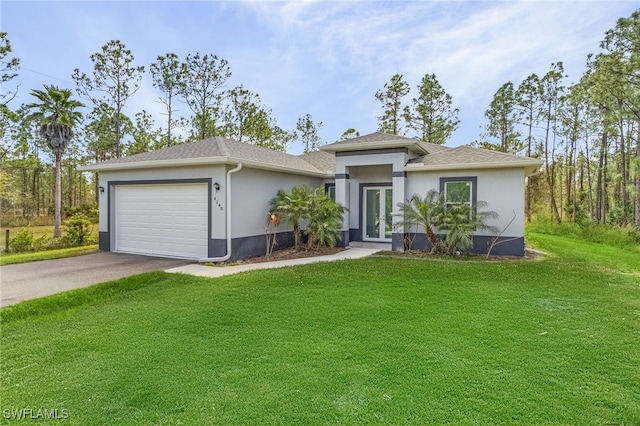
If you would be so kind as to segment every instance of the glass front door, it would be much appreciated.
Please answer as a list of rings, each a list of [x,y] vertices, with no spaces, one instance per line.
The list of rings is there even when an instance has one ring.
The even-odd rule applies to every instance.
[[[366,187],[364,190],[364,198],[363,202],[364,210],[364,240],[390,240],[392,236],[392,228],[393,224],[392,211],[393,204],[392,191],[391,187]]]

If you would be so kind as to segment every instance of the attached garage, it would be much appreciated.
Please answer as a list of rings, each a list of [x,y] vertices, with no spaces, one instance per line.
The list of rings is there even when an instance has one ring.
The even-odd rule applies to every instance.
[[[199,259],[208,257],[209,213],[209,185],[205,183],[152,183],[148,184],[113,184],[113,196],[114,251],[191,259]]]

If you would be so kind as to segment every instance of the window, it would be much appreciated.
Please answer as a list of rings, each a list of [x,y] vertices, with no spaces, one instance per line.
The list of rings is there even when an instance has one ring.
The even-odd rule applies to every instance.
[[[463,204],[471,207],[471,203],[472,183],[469,181],[450,181],[445,183],[445,203],[448,207],[448,205],[459,204]]]
[[[328,196],[330,199],[335,201],[335,184],[325,184],[325,191]]]
[[[445,205],[465,205],[471,208],[477,201],[477,177],[453,177],[451,178],[440,178],[440,193],[444,195]]]

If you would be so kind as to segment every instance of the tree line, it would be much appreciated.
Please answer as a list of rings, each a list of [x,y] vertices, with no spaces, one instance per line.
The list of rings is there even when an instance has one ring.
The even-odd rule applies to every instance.
[[[528,222],[535,215],[547,217],[557,222],[564,220],[640,227],[640,10],[629,17],[619,19],[615,27],[607,32],[599,46],[600,52],[586,57],[586,70],[577,82],[568,85],[562,62],[553,63],[544,75],[531,74],[517,85],[509,81],[497,89],[485,114],[486,122],[483,133],[471,144],[487,149],[542,159],[544,164],[540,173],[527,179],[526,212]],[[416,137],[426,142],[441,144],[447,141],[459,122],[451,98],[442,87],[434,74],[425,74],[417,88],[417,96],[405,103],[411,87],[400,74],[395,74],[376,95],[383,107],[383,114],[379,118],[379,131]]]
[[[78,171],[80,165],[148,151],[215,136],[222,136],[285,152],[293,141],[302,142],[305,152],[317,149],[322,143],[317,131],[323,126],[308,114],[298,118],[295,129],[282,129],[259,96],[241,85],[226,89],[231,73],[229,62],[212,54],[189,54],[182,58],[173,53],[162,54],[147,68],[136,64],[134,56],[122,42],[113,39],[90,57],[94,69],[87,73],[75,68],[72,75],[75,93],[88,111],[73,126],[73,136],[62,150],[51,148],[41,131],[43,115],[33,114],[44,103],[37,95],[45,93],[49,101],[71,90],[52,86],[31,90],[35,102],[13,106],[16,91],[4,90],[0,95],[0,189],[3,217],[31,218],[54,213],[56,170],[61,174],[60,195],[63,211],[94,205],[97,199],[97,181]],[[545,216],[554,220],[640,226],[640,10],[628,17],[619,19],[614,28],[606,32],[597,53],[587,56],[585,72],[577,82],[568,84],[562,62],[553,63],[544,75],[532,74],[519,83],[506,82],[498,88],[485,113],[486,123],[474,146],[542,159],[544,163],[540,173],[528,179],[526,190],[526,214],[529,221],[535,216]],[[440,84],[435,74],[425,74],[415,87],[415,95],[402,74],[396,74],[373,96],[380,102],[382,113],[378,117],[378,129],[383,132],[418,138],[429,143],[442,144],[450,140],[460,121],[452,98]],[[123,112],[145,76],[150,77],[163,107],[165,120],[158,126],[147,111],[143,110],[130,117]],[[20,60],[13,56],[8,34],[0,32],[0,81],[4,86],[19,75]],[[358,130],[351,128],[343,132],[342,139],[359,136]],[[178,105],[187,105],[190,114],[186,117],[178,114]]]
[[[77,169],[81,165],[144,152],[211,137],[222,136],[284,152],[294,140],[301,142],[305,152],[317,149],[322,142],[318,134],[323,122],[316,122],[309,113],[298,118],[295,129],[287,130],[278,125],[270,109],[263,104],[259,95],[240,85],[230,89],[224,89],[232,73],[227,61],[212,54],[188,54],[182,61],[174,52],[159,56],[147,71],[159,95],[156,100],[163,105],[166,119],[159,128],[150,114],[145,109],[130,117],[123,112],[131,98],[140,88],[145,72],[145,66],[136,65],[134,56],[120,40],[111,40],[90,57],[94,69],[89,74],[76,68],[71,76],[76,84],[75,93],[84,103],[70,98],[72,90],[45,85],[45,90],[33,89],[31,93],[37,102],[21,105],[14,109],[9,107],[18,90],[5,90],[0,96],[0,161],[2,165],[0,176],[0,193],[2,200],[3,218],[25,218],[28,222],[35,217],[54,215],[56,194],[60,193],[62,203],[68,212],[97,203],[97,179],[90,180]],[[41,130],[43,120],[56,121],[55,109],[62,107],[59,100],[66,97],[66,106],[83,107],[89,111],[73,122],[73,137],[61,147],[53,148]],[[6,85],[19,75],[20,60],[13,56],[8,33],[0,32],[0,81]],[[178,115],[177,104],[187,105],[191,114],[186,117]]]

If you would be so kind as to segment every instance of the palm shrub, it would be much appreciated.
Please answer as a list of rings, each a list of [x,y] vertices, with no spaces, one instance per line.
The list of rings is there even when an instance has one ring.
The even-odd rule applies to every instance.
[[[346,209],[344,207],[333,200],[326,194],[323,186],[315,191],[310,203],[309,223],[304,232],[308,237],[308,241],[307,245],[309,249],[319,248],[322,246],[334,247],[341,238],[340,230],[342,225],[343,215]]]
[[[300,248],[302,244],[302,235],[301,222],[308,220],[308,224],[303,233],[308,237],[307,248],[311,249],[323,246],[334,246],[339,238],[343,215],[346,209],[331,199],[325,192],[323,186],[314,191],[308,184],[301,184],[293,187],[290,193],[280,189],[271,201],[270,211],[281,215],[282,219],[293,226],[295,247]]]
[[[291,224],[293,228],[294,236],[294,244],[296,248],[300,248],[302,240],[301,238],[302,234],[300,226],[301,222],[309,217],[311,204],[311,199],[314,193],[313,189],[308,184],[301,184],[296,186],[289,192],[280,189],[270,203],[270,211],[279,213],[283,220]]]
[[[435,229],[442,205],[438,192],[434,190],[429,190],[423,199],[418,194],[414,194],[410,199],[403,203],[398,204],[400,212],[397,216],[401,219],[396,223],[407,229],[414,227],[418,229],[424,229],[431,247],[432,252],[441,252],[442,241],[436,233]]]
[[[488,205],[485,201],[479,201],[470,206],[466,204],[447,204],[443,195],[434,190],[429,190],[423,199],[415,193],[407,202],[398,204],[400,220],[396,223],[408,229],[414,226],[425,231],[429,243],[425,249],[430,245],[432,253],[438,253],[455,254],[456,252],[469,253],[473,246],[473,236],[475,232],[482,230],[494,233],[500,232],[497,228],[488,224],[488,220],[500,217],[496,212],[484,210]],[[438,234],[444,234],[444,238]]]
[[[499,215],[493,211],[482,210],[489,205],[483,201],[478,201],[474,204],[470,206],[467,204],[445,204],[443,197],[439,197],[441,205],[437,219],[438,229],[446,232],[444,243],[442,247],[444,252],[448,254],[455,254],[458,252],[468,254],[473,246],[473,236],[476,231],[482,230],[497,234],[500,230],[496,227],[488,224],[489,219],[499,219]]]

